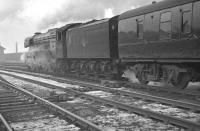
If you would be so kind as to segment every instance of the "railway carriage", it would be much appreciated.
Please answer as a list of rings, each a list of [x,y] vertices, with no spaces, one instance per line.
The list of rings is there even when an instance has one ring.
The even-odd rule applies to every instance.
[[[199,81],[200,65],[200,23],[200,0],[165,0],[165,1],[154,3],[151,5],[132,10],[124,13],[119,16],[118,36],[119,58],[129,71],[135,72],[132,74],[136,76],[140,82],[146,84],[150,81],[164,81],[170,83],[178,88],[182,88],[186,87],[189,81]]]

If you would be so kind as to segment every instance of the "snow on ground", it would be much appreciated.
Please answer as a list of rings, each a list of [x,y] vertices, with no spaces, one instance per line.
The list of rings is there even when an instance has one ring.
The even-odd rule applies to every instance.
[[[65,108],[72,110],[74,113],[90,121],[95,124],[104,129],[104,131],[151,131],[162,131],[160,130],[167,131],[183,131],[183,129],[178,128],[171,125],[165,124],[161,122],[155,121],[151,119],[144,117],[138,115],[133,113],[129,113],[126,111],[122,111],[118,109],[102,105],[102,103],[97,103],[99,102],[85,100],[85,99],[76,98],[72,101],[62,102],[62,107]]]
[[[81,129],[79,128],[74,125],[68,123],[64,120],[62,120],[57,117],[50,117],[52,118],[40,119],[36,120],[28,121],[21,122],[11,123],[11,127],[14,128],[15,131],[20,131],[24,130],[29,131],[65,131],[63,130],[70,131],[78,131]]]
[[[30,91],[36,95],[39,95],[41,97],[49,97],[55,94],[64,94],[66,93],[57,89],[52,89],[39,85],[25,81],[17,79],[16,78],[5,75],[0,75],[2,77],[6,80],[10,82],[15,85]]]
[[[170,114],[168,115],[172,116],[188,120],[196,122],[200,122],[200,114],[198,113],[194,113],[190,111],[183,110],[178,108],[174,108],[166,105],[154,103],[149,103],[151,104],[143,105],[142,108],[151,110],[157,112],[165,114]]]
[[[85,94],[96,96],[101,97],[111,97],[112,95],[112,93],[110,93],[102,91],[88,91],[90,92],[85,92]]]
[[[83,103],[87,101],[85,100],[80,98],[76,98],[70,101],[66,101],[69,103]]]
[[[63,130],[70,131],[79,131],[79,128],[74,125],[69,123],[62,119],[60,119],[56,116],[44,109],[38,109],[36,110],[21,110],[13,112],[4,113],[5,119],[6,117],[9,123],[10,123],[12,128],[16,131],[65,131]]]
[[[41,77],[37,77],[29,75],[17,73],[13,72],[0,70],[0,72],[5,73],[6,73],[14,75],[21,77],[27,78],[30,79],[42,82],[49,84],[56,85],[54,86],[59,86],[65,88],[85,88],[77,85],[73,85],[59,82],[53,80],[47,79]]]
[[[141,100],[137,100],[132,98],[129,99],[126,97],[113,96],[111,93],[109,93],[102,91],[90,91],[84,93],[92,95],[102,97],[112,98],[121,102],[128,104],[139,106],[145,109],[151,110],[157,112],[167,114],[181,118],[187,119],[193,121],[200,121],[200,114],[195,113],[176,108],[173,107],[160,104],[153,103],[147,102]],[[1,72],[9,73],[15,75],[32,79],[37,80],[44,82],[46,82],[49,84],[50,84],[63,87],[64,88],[73,88],[74,85],[67,84],[54,81],[32,76],[21,74],[10,72],[12,73],[4,71],[0,71]],[[75,99],[77,100],[71,101],[71,103],[75,103],[78,101],[84,101],[80,99]]]
[[[166,105],[153,102],[147,101],[146,101],[139,99],[134,98],[125,96],[113,96],[111,99],[130,105],[139,107],[145,109],[160,113],[164,114],[168,114],[168,115],[180,118],[185,119],[196,122],[200,122],[200,115],[199,113],[195,113],[191,111],[186,110],[174,107]]]
[[[183,129],[178,128],[171,125],[166,124],[154,121],[151,119],[146,118],[138,115],[136,114],[124,112],[117,109],[104,106],[101,106],[98,110],[104,114],[98,115],[94,116],[96,117],[90,117],[92,116],[87,117],[88,120],[98,124],[99,126],[108,131],[151,131],[149,130],[158,131],[162,130],[165,131],[182,131]]]

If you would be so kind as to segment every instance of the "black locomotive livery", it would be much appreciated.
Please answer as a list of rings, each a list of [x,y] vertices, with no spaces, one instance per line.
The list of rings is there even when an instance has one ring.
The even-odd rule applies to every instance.
[[[165,82],[170,84],[177,88],[185,88],[190,81],[195,82],[200,81],[200,0],[166,0],[136,9],[131,10],[109,19],[95,20],[85,23],[73,23],[57,29],[52,29],[45,33],[36,33],[34,36],[26,38],[25,43],[25,47],[29,47],[29,51],[26,55],[26,62],[33,70],[45,70],[51,72],[55,72],[64,74],[68,72],[72,72],[86,74],[92,74],[110,76],[114,78],[120,78],[125,71],[129,71],[131,75],[134,75],[141,83],[146,84],[150,81]]]

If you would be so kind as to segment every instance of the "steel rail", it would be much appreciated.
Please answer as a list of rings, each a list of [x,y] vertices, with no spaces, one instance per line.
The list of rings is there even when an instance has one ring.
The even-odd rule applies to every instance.
[[[3,123],[7,130],[8,131],[13,131],[12,127],[11,127],[9,123],[8,125],[8,123],[5,118],[4,118],[2,114],[0,114],[0,119],[2,123]]]
[[[167,123],[175,125],[186,128],[186,129],[194,131],[199,131],[200,127],[200,123],[198,123],[186,120],[180,118],[174,117],[151,111],[146,109],[140,108],[136,106],[131,106],[126,104],[111,100],[94,96],[87,94],[86,94],[82,92],[67,88],[63,88],[58,86],[53,85],[39,81],[33,80],[27,78],[23,78],[22,76],[22,79],[30,82],[45,86],[51,88],[55,89],[56,88],[66,92],[71,92],[79,95],[80,96],[87,98],[89,98],[92,100],[98,101],[104,103],[102,104],[107,104],[111,105],[120,109],[126,110],[132,113],[140,114],[140,115],[149,117],[150,118],[156,119],[165,123]],[[83,86],[88,86],[87,84],[83,84]],[[75,82],[70,82],[76,84],[78,84]],[[16,78],[20,78],[18,75]],[[14,77],[16,76],[14,75],[13,75]],[[93,86],[95,85],[90,85]],[[9,73],[8,75],[10,75]]]
[[[104,86],[98,85],[99,84],[94,84],[90,83],[71,80],[64,80],[60,82],[65,82],[69,84],[78,85],[88,87],[95,89],[106,91],[117,93],[128,96],[132,97],[136,97],[145,100],[149,100],[153,101],[170,105],[175,107],[179,107],[191,110],[191,111],[198,112],[200,111],[200,105],[198,104],[197,104],[186,102],[181,101],[177,100],[155,96],[152,95],[139,92],[133,92],[122,90],[115,89]],[[6,74],[26,81],[28,81],[37,84],[40,82],[36,81],[26,78],[18,76],[17,76],[10,74]],[[41,85],[44,84],[42,81]]]
[[[11,84],[11,83],[4,81],[0,80],[0,84],[1,84],[10,89],[11,90],[12,90],[20,94],[22,94],[31,100],[32,100],[37,103],[49,109],[49,110],[57,113],[60,114],[61,117],[67,120],[71,120],[73,123],[74,124],[79,126],[84,129],[88,131],[102,131],[102,129],[90,122],[70,112],[69,111],[62,108],[53,103],[48,101],[33,94],[21,88]]]

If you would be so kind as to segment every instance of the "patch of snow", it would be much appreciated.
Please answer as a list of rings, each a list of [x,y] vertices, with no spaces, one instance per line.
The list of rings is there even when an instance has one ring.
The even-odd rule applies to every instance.
[[[34,120],[30,121],[26,121],[22,122],[11,123],[11,127],[16,131],[29,130],[39,131],[40,129],[40,131],[44,130],[49,131],[56,131],[61,130],[74,131],[78,131],[81,129],[79,128],[74,125],[68,123],[64,120],[62,120],[57,117],[56,118],[40,119],[33,121]]]
[[[76,98],[71,101],[67,101],[67,103],[84,103],[86,100],[80,98]]]
[[[155,121],[151,119],[140,116],[136,114],[124,112],[117,109],[104,106],[102,106],[98,109],[102,114],[94,116],[95,117],[87,117],[88,120],[98,124],[98,125],[106,131],[138,131],[143,131],[155,130],[153,131],[168,130],[179,131],[182,129],[172,126],[174,125],[170,125]]]
[[[111,97],[112,95],[112,93],[110,93],[102,91],[88,91],[90,92],[85,92],[85,94],[87,94],[100,97]]]
[[[54,94],[65,94],[65,92],[63,91],[61,91],[57,89],[52,89],[39,85],[25,81],[18,79],[16,79],[16,78],[1,74],[2,77],[6,80],[10,82],[15,85],[30,91],[37,95],[40,95],[42,97],[48,97]]]
[[[80,86],[68,84],[59,82],[52,80],[46,79],[41,77],[37,77],[29,75],[17,73],[16,72],[12,72],[0,70],[0,72],[5,73],[11,74],[14,75],[21,77],[22,77],[38,81],[53,85],[58,86],[64,88],[85,88]]]
[[[154,103],[150,103],[152,104],[143,105],[142,108],[151,110],[156,112],[160,112],[161,113],[166,114],[180,118],[184,119],[187,118],[187,120],[194,121],[199,121],[200,119],[200,115],[199,113],[195,113],[185,110],[177,108],[175,108],[170,106]]]

